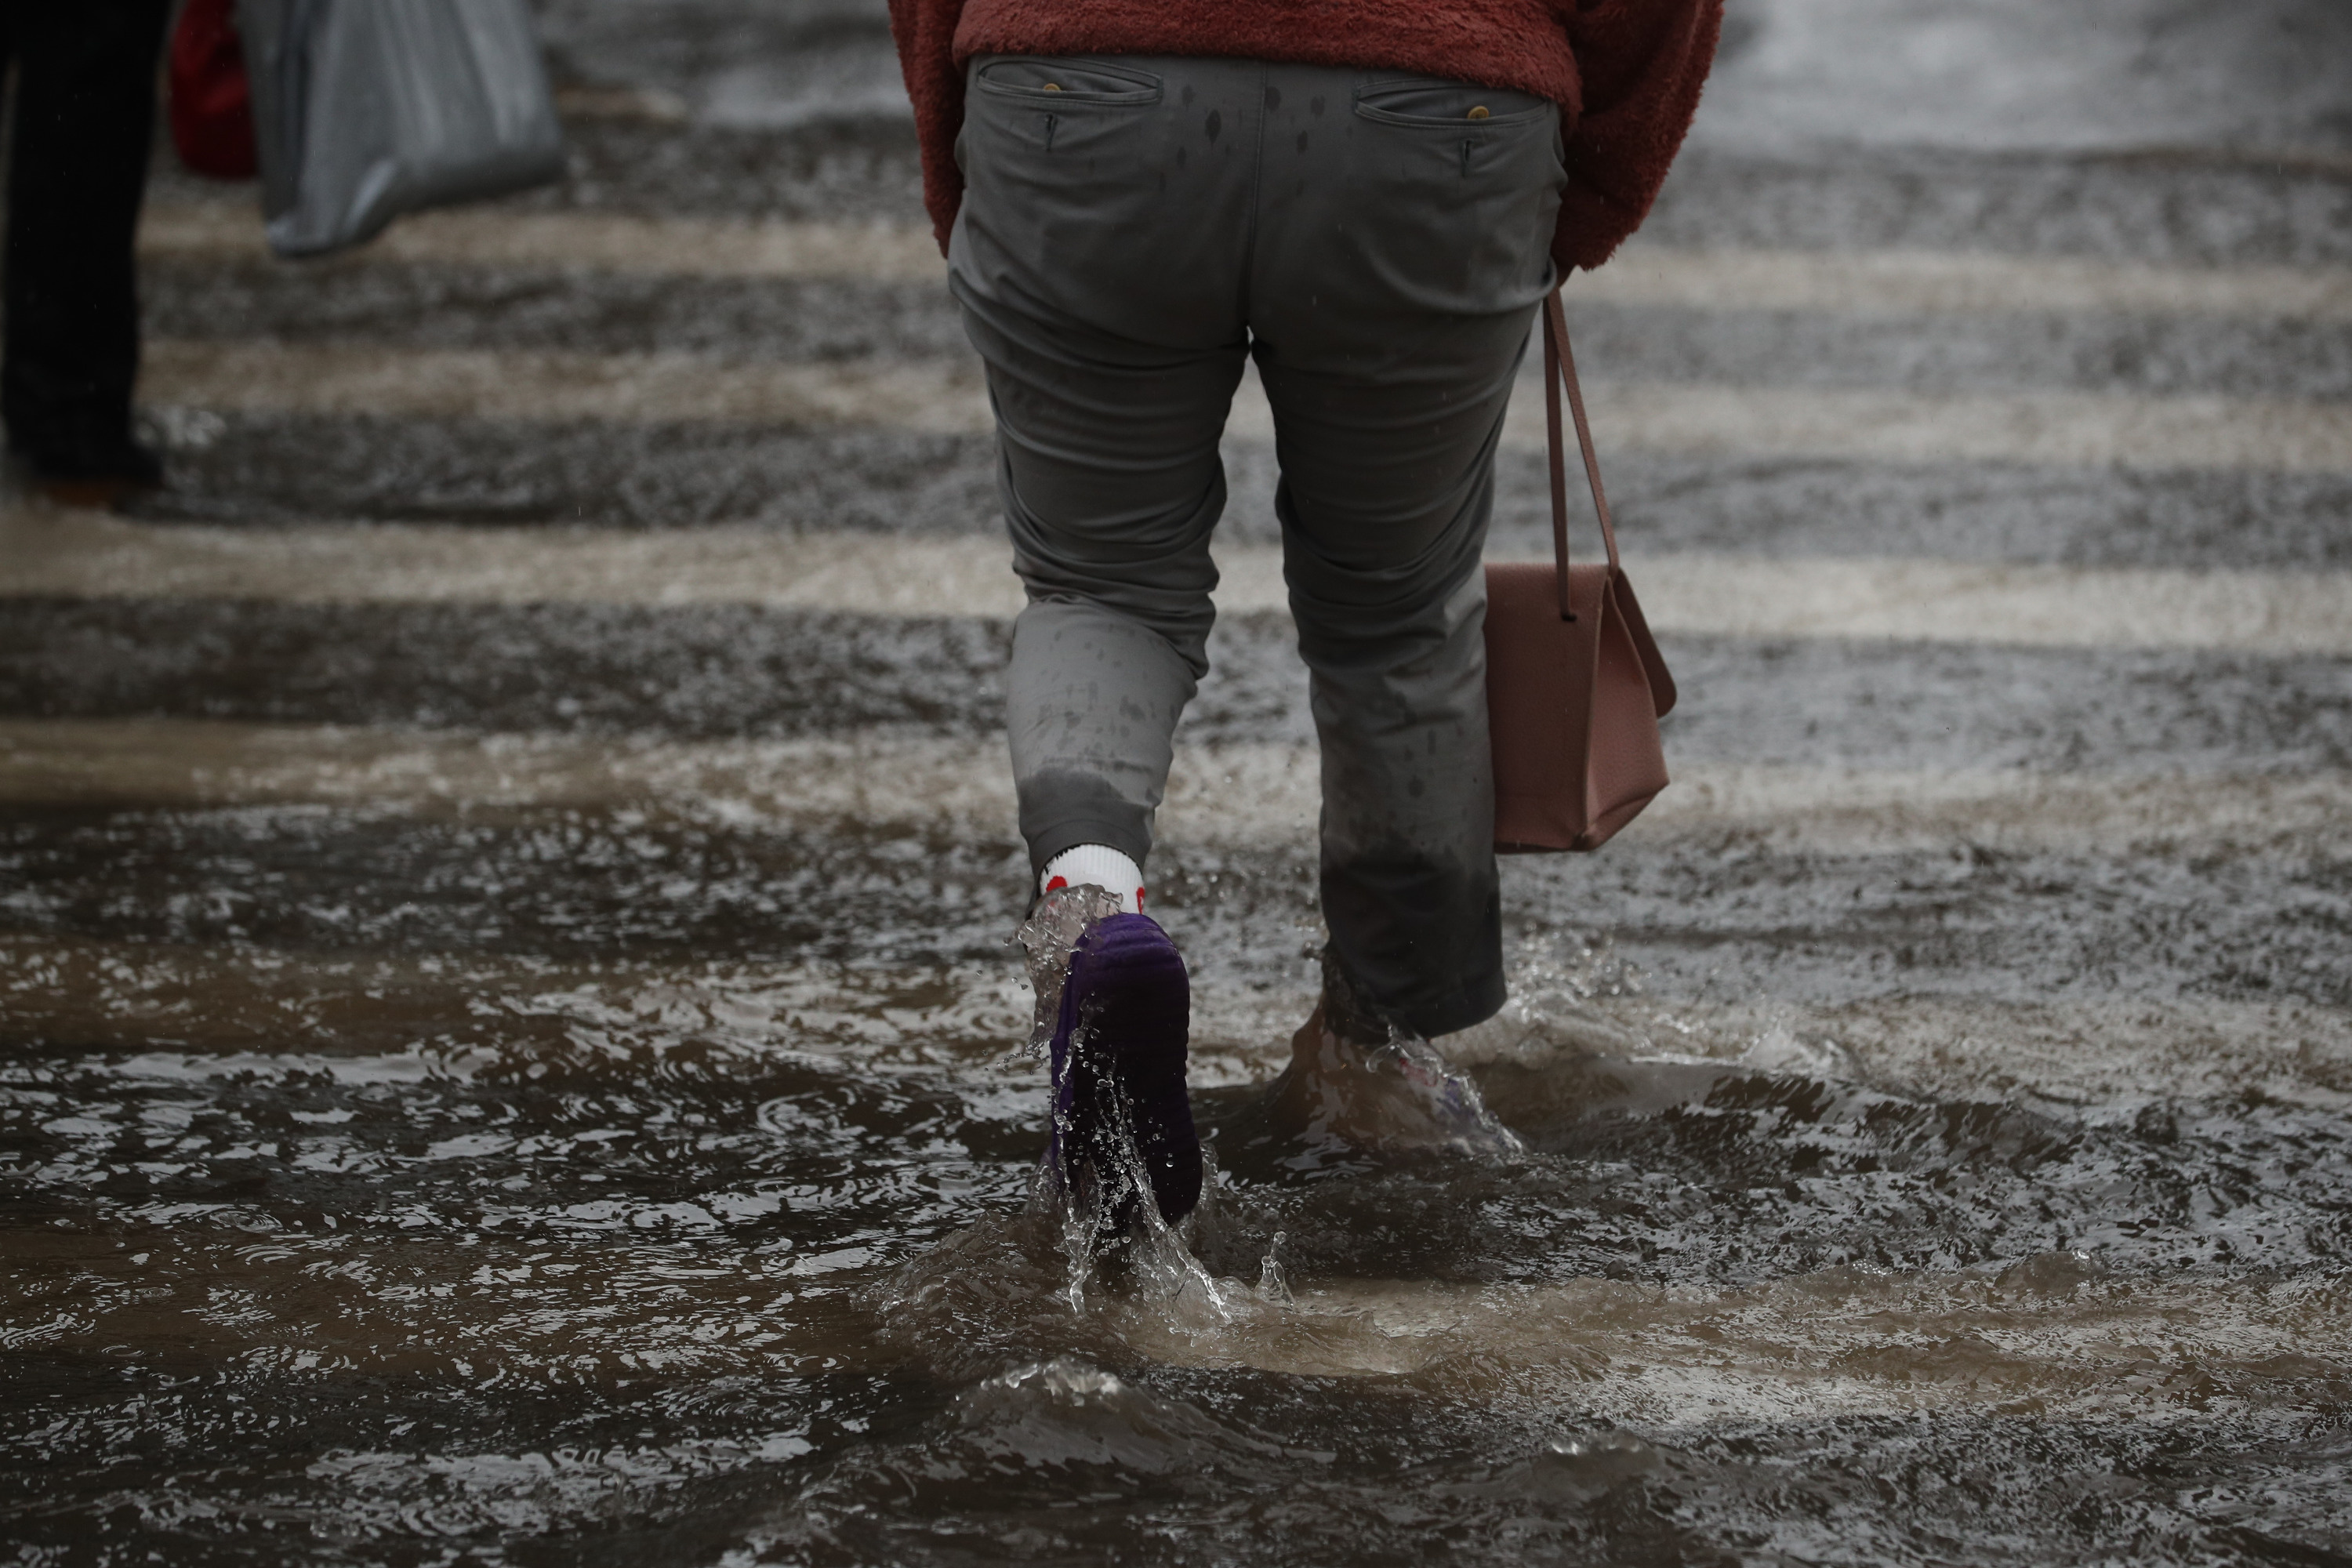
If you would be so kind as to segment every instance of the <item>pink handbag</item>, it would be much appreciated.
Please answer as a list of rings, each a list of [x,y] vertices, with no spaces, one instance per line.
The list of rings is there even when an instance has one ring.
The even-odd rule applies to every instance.
[[[1667,784],[1658,723],[1677,695],[1622,566],[1569,343],[1561,299],[1556,290],[1544,304],[1549,463],[1555,562],[1487,564],[1486,682],[1496,795],[1495,840],[1497,852],[1590,851],[1608,840]],[[1606,563],[1570,566],[1568,551],[1566,484],[1560,411],[1564,384],[1607,553]]]

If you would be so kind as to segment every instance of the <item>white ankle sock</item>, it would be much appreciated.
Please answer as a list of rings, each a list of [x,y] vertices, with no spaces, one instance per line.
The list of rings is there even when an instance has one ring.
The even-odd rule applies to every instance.
[[[1114,848],[1103,845],[1089,844],[1074,847],[1051,858],[1039,876],[1040,894],[1062,888],[1091,884],[1101,887],[1118,898],[1122,910],[1130,913],[1141,913],[1145,892],[1141,869],[1132,858]]]

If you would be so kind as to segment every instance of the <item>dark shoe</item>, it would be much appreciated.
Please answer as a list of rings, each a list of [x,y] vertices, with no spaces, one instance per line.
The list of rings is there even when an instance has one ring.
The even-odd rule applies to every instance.
[[[59,505],[108,508],[132,493],[159,488],[164,475],[159,453],[123,432],[104,437],[84,437],[51,442],[11,442],[11,449],[29,471],[32,483]]]
[[[1119,913],[1089,925],[1072,950],[1050,1051],[1055,1097],[1047,1167],[1072,1198],[1095,1204],[1104,1229],[1122,1232],[1136,1215],[1138,1175],[1149,1186],[1161,1219],[1173,1226],[1198,1203],[1203,1165],[1185,1083],[1189,1026],[1189,982],[1181,955],[1161,928],[1146,916]]]

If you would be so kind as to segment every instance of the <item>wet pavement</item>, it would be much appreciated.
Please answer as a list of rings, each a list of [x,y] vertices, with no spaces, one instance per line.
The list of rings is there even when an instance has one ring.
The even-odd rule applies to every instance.
[[[1026,1201],[1045,1117],[1014,928],[1025,900],[1000,727],[1009,604],[973,367],[931,260],[880,5],[564,0],[544,6],[575,158],[561,189],[424,223],[348,261],[289,268],[257,255],[247,193],[159,171],[146,229],[147,425],[168,449],[173,488],[111,521],[7,502],[0,551],[0,1561],[31,1563],[2334,1563],[2352,1557],[2352,33],[2326,4],[2105,6],[2096,26],[2016,1],[1775,0],[1739,11],[1698,131],[1642,239],[1569,297],[1632,569],[1680,683],[1667,796],[1600,855],[1506,861],[1511,1006],[1442,1048],[1505,1129],[1471,1150],[1298,1143],[1265,1097],[1313,994],[1313,733],[1272,561],[1271,454],[1245,404],[1229,439],[1224,607],[1150,868],[1153,902],[1195,971],[1194,1086],[1218,1173],[1189,1233],[1087,1268]],[[1546,527],[1539,453],[1514,436],[1502,458],[1495,555],[1537,553]]]

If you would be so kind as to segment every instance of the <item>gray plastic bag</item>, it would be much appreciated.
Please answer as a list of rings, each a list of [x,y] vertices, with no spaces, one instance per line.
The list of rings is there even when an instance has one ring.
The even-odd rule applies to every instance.
[[[238,0],[237,16],[248,63],[268,242],[281,257],[316,256],[366,241],[402,212],[508,193],[556,180],[564,168],[564,147],[527,0]]]

